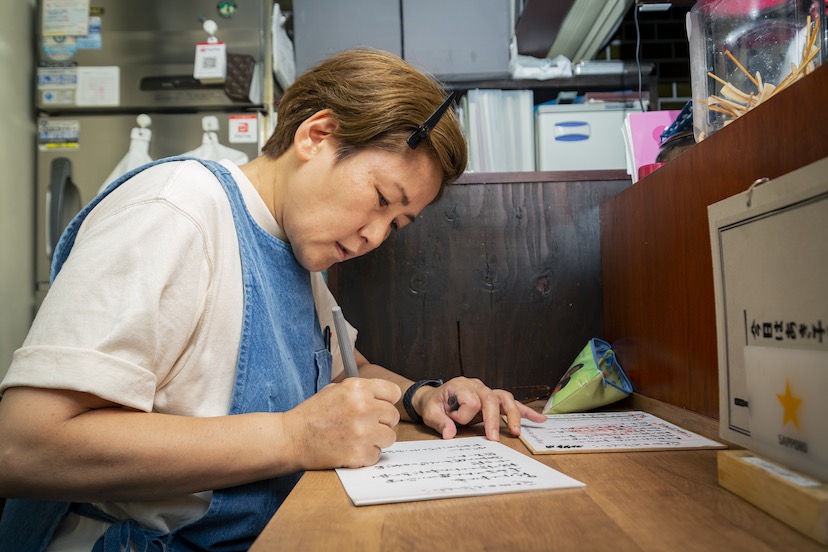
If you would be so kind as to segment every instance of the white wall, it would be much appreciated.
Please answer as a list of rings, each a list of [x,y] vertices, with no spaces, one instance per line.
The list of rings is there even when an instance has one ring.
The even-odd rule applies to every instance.
[[[34,59],[32,42],[35,0],[15,0],[4,4],[3,15],[0,19],[0,67],[4,73],[0,83],[0,186],[0,379],[6,373],[13,353],[23,342],[32,320],[34,296],[34,215],[35,211],[34,156],[33,73]]]

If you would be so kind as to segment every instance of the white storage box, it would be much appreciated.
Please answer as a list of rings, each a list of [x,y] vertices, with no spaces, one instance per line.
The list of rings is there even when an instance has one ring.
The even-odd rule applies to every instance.
[[[538,106],[536,110],[536,148],[537,170],[544,171],[626,169],[626,151],[622,131],[627,113],[641,110],[634,107],[637,103],[612,103],[544,105]]]

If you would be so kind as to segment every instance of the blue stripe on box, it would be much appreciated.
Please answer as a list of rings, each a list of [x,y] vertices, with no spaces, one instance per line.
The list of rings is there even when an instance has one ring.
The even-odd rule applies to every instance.
[[[589,134],[579,133],[568,131],[564,134],[560,135],[554,137],[555,141],[559,141],[572,142],[588,140],[590,136]],[[586,122],[580,121],[566,121],[564,122],[555,123],[555,127],[563,127],[568,129],[571,128],[584,127],[588,130],[590,125]]]

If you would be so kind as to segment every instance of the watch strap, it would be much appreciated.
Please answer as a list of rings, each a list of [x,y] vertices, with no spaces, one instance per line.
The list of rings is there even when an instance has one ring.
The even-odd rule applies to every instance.
[[[417,390],[426,385],[434,387],[438,387],[442,385],[443,381],[439,379],[422,379],[411,385],[403,395],[403,405],[407,413],[411,420],[417,423],[423,423],[423,418],[417,413],[412,404],[412,399]]]

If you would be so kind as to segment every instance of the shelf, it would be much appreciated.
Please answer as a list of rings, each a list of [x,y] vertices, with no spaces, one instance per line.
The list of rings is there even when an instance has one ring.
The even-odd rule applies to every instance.
[[[460,92],[476,88],[513,90],[518,89],[530,89],[536,92],[535,103],[541,103],[557,96],[557,91],[566,90],[574,90],[579,92],[598,91],[637,90],[639,85],[639,75],[635,64],[626,64],[624,72],[613,74],[600,74],[578,75],[567,78],[556,78],[543,80],[527,79],[493,79],[445,82],[444,84],[448,89]],[[642,69],[641,85],[644,90],[649,90],[651,105],[657,105],[658,89],[657,76],[652,74],[654,64],[646,63],[641,65]]]

